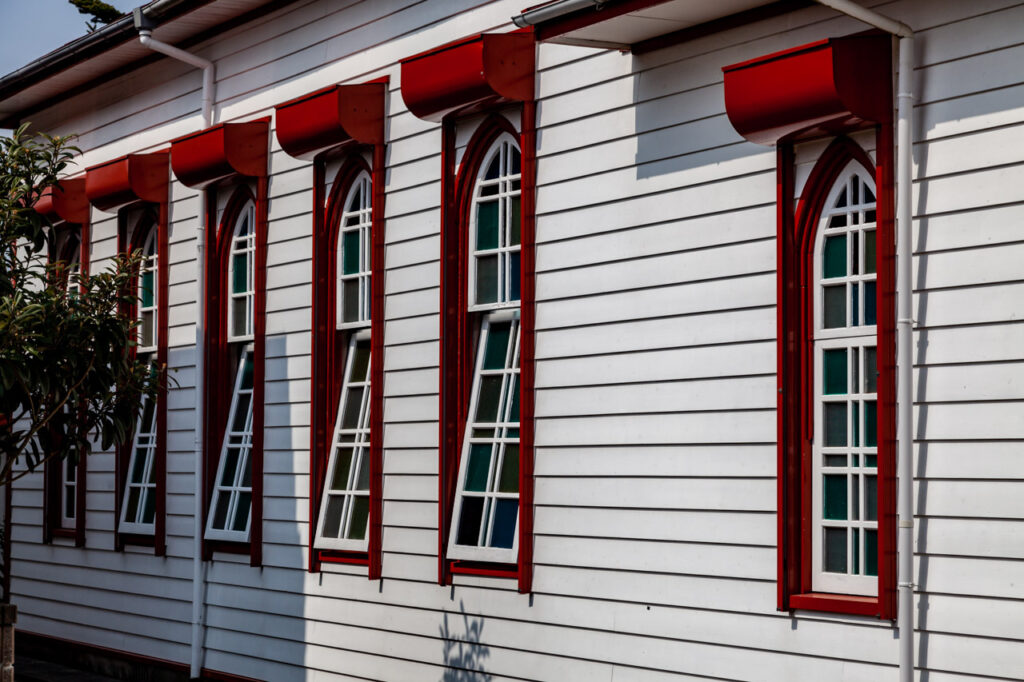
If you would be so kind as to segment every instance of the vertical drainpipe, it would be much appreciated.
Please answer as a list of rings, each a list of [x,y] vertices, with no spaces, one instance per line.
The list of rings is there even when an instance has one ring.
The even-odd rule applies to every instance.
[[[202,555],[203,502],[204,496],[203,443],[204,403],[202,390],[204,373],[205,313],[205,284],[204,259],[206,231],[213,227],[208,225],[209,213],[206,209],[209,190],[203,189],[200,195],[202,216],[197,227],[197,254],[195,346],[195,383],[196,387],[194,451],[194,512],[192,612],[190,678],[197,681],[201,676],[203,643],[203,590],[205,582],[205,566]],[[152,38],[153,23],[143,14],[142,8],[134,8],[133,14],[141,45],[172,58],[189,64],[203,71],[201,112],[203,129],[209,128],[213,121],[213,105],[215,89],[215,67],[213,62]]]
[[[912,208],[913,68],[914,34],[907,25],[869,10],[849,0],[816,0],[821,4],[899,37],[899,65],[897,89],[898,110],[897,119],[897,376],[898,411],[897,437],[898,445],[897,483],[898,487],[898,580],[899,682],[912,682],[914,676],[913,563],[914,526],[913,505],[913,390],[912,245]]]

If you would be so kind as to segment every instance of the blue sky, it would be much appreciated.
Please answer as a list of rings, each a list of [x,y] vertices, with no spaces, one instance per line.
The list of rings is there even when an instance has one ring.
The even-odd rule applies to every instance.
[[[78,13],[77,9],[66,0],[0,0],[0,75],[6,75],[68,42],[85,34],[87,16]],[[104,0],[123,12],[129,12],[133,7],[145,4],[147,0]]]

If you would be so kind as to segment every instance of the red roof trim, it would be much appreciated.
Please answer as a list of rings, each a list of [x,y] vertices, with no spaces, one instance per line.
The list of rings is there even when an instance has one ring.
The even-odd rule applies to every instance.
[[[482,34],[446,45],[401,61],[402,96],[409,110],[419,118],[437,122],[453,112],[466,113],[504,102],[522,102],[532,99],[534,92],[535,48],[533,35],[529,32]]]
[[[386,84],[381,82],[364,84],[333,85],[276,106],[276,133],[278,141],[285,152],[292,156],[301,158],[314,155],[323,150],[351,140],[365,144],[382,144],[384,140],[384,121]]]
[[[253,121],[238,123],[222,123],[192,134],[175,139],[171,144],[171,166],[176,177],[188,187],[203,188],[234,175],[261,177],[267,175],[269,123],[270,118],[266,117]]]
[[[90,218],[90,207],[86,195],[86,176],[80,176],[75,178],[67,178],[59,181],[55,187],[50,187],[45,190],[35,205],[35,210],[42,215],[72,223],[87,223]]]
[[[870,33],[824,40],[725,67],[725,104],[730,121],[739,133],[752,142],[771,145],[780,141],[843,133],[873,124],[889,124],[892,119],[891,93],[885,86],[891,79],[891,37],[886,34]]]
[[[167,201],[169,178],[168,171],[170,154],[169,150],[145,154],[132,154],[87,168],[85,190],[88,201],[101,210],[108,212],[113,212],[122,207],[135,202],[163,203]]]

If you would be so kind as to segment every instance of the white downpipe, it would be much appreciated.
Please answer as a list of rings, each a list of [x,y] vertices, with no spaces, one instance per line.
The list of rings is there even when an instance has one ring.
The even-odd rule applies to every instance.
[[[204,495],[202,426],[204,422],[203,399],[200,389],[203,384],[205,358],[203,351],[205,340],[205,284],[203,267],[206,230],[212,227],[205,224],[208,217],[205,207],[206,190],[202,190],[200,194],[202,218],[197,229],[197,273],[195,382],[196,386],[194,456],[195,465],[194,488],[193,583],[190,679],[200,679],[202,665],[203,637],[203,596],[205,581],[205,564],[202,557],[203,501]],[[152,38],[150,29],[139,29],[139,40],[143,46],[203,70],[202,104],[201,109],[204,130],[212,125],[215,82],[215,70],[214,63]]]
[[[913,554],[914,532],[913,499],[913,403],[912,226],[913,65],[914,33],[907,25],[869,10],[849,0],[816,0],[822,4],[899,37],[899,67],[897,89],[897,287],[897,379],[898,413],[897,437],[898,445],[897,481],[898,489],[898,584],[899,682],[912,682],[914,677]]]

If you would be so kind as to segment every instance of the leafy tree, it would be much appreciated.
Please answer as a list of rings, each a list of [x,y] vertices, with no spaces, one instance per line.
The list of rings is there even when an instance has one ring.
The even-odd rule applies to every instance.
[[[67,0],[77,8],[80,14],[89,15],[93,17],[92,21],[86,23],[87,30],[91,33],[97,30],[101,25],[105,25],[113,22],[122,16],[122,12],[110,5],[100,0]]]
[[[55,259],[58,230],[33,208],[46,188],[61,191],[56,183],[76,149],[68,145],[68,138],[26,135],[27,123],[7,138],[0,138],[0,485],[24,475],[25,469],[14,469],[20,461],[30,470],[51,459],[86,457],[97,442],[104,450],[131,439],[143,395],[154,399],[164,370],[151,368],[129,351],[136,342],[136,322],[119,312],[133,302],[135,276],[142,258],[137,254],[116,257],[112,268],[93,276],[70,274],[68,266]]]

